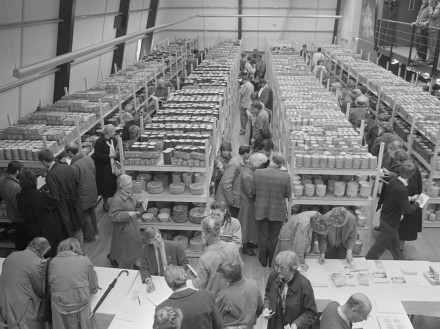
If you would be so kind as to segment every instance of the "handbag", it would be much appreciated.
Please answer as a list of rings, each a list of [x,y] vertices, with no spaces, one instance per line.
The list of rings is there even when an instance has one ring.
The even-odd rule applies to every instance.
[[[52,322],[51,301],[51,297],[49,285],[49,266],[52,259],[50,257],[46,263],[45,275],[44,284],[45,282],[44,291],[44,295],[38,311],[37,318],[38,321],[43,322]]]

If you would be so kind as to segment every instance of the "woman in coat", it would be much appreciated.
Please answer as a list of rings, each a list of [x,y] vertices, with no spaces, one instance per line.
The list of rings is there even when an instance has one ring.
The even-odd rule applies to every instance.
[[[255,219],[254,209],[255,191],[253,188],[253,183],[255,170],[259,168],[266,163],[267,157],[262,153],[254,153],[250,156],[248,164],[245,165],[241,171],[240,176],[241,205],[238,217],[239,222],[240,220],[242,231],[242,240],[244,243],[242,251],[245,254],[252,256],[256,255],[254,251],[250,247],[249,241],[256,245],[258,242],[258,230],[257,223]]]
[[[68,238],[59,244],[56,257],[51,260],[48,272],[51,297],[52,318],[53,328],[60,329],[88,329],[92,327],[89,317],[91,310],[91,298],[98,290],[98,279],[92,263],[88,257],[84,256],[78,240],[74,238]]]
[[[19,181],[22,188],[21,192],[17,196],[17,206],[23,217],[26,234],[25,241],[28,243],[37,237],[45,237],[49,242],[52,248],[47,255],[49,258],[55,256],[56,249],[60,241],[67,237],[62,228],[60,214],[59,215],[57,200],[47,193],[37,189],[37,178],[34,172],[29,169],[24,169],[20,175]]]
[[[275,258],[275,269],[270,275],[268,279],[265,291],[264,303],[262,316],[268,320],[267,329],[280,329],[291,328],[293,324],[299,329],[305,329],[311,327],[318,317],[316,304],[312,287],[310,281],[306,278],[297,270],[299,266],[297,255],[293,251],[287,250],[279,253]]]
[[[117,154],[110,154],[110,148],[111,142],[116,149],[117,140],[114,138],[116,130],[114,126],[108,123],[103,130],[103,136],[99,137],[95,142],[93,158],[95,162],[96,174],[96,183],[98,192],[103,198],[103,207],[105,211],[109,211],[108,198],[112,197],[116,191],[116,177],[113,173],[111,159],[115,158]]]
[[[113,232],[110,253],[109,257],[113,265],[114,260],[118,263],[120,268],[132,269],[135,261],[140,255],[142,245],[142,241],[139,224],[137,218],[140,213],[135,211],[139,203],[134,199],[131,191],[133,183],[131,177],[124,174],[119,177],[117,183],[118,189],[114,196],[110,207],[109,214],[113,224]]]
[[[211,214],[216,220],[220,222],[221,226],[220,231],[220,237],[223,241],[236,243],[240,249],[242,242],[242,235],[240,222],[235,218],[231,217],[231,215],[227,206],[224,201],[214,201],[210,204]]]
[[[226,167],[232,157],[231,153],[232,151],[232,146],[230,142],[223,141],[221,144],[219,151],[220,152],[216,158],[215,161],[213,174],[213,178],[215,185],[215,193],[217,192],[218,186],[222,177]]]

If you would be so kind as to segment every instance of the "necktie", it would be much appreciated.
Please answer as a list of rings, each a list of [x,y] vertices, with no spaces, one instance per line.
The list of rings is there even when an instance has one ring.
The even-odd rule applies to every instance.
[[[160,276],[164,276],[164,268],[162,258],[161,252],[159,248],[157,249],[158,253],[159,265],[158,263],[159,268],[159,272]]]

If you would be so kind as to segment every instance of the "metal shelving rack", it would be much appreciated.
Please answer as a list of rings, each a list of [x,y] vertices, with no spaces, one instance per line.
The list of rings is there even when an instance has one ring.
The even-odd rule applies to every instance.
[[[423,167],[429,171],[429,177],[427,183],[428,189],[435,179],[440,179],[440,172],[437,168],[436,164],[439,159],[440,145],[440,128],[434,141],[425,136],[423,132],[418,130],[416,126],[418,107],[414,107],[412,113],[412,117],[408,117],[402,113],[399,104],[399,100],[397,94],[392,92],[388,94],[383,91],[385,85],[381,85],[373,87],[371,83],[366,78],[364,83],[360,81],[365,72],[358,72],[354,73],[350,65],[334,58],[326,53],[326,56],[330,59],[331,67],[330,71],[339,82],[344,83],[342,76],[345,71],[347,75],[347,79],[353,79],[357,84],[366,85],[370,93],[377,97],[377,104],[376,111],[371,110],[376,116],[380,103],[384,104],[391,114],[391,121],[393,124],[397,117],[410,125],[411,129],[406,141],[402,139],[399,135],[395,134],[398,140],[406,147],[408,154],[414,156]],[[416,133],[426,138],[435,145],[434,152],[430,162],[426,161],[422,156],[413,149],[412,144]],[[434,221],[423,220],[423,227],[440,227],[440,221]],[[440,204],[440,197],[438,198],[431,198],[427,204]],[[354,60],[359,60],[358,55],[353,53]],[[342,72],[338,75],[336,73],[338,69]],[[426,97],[434,97],[429,94],[426,94]],[[402,83],[405,83],[405,80],[401,79]],[[390,70],[388,74],[393,75]],[[423,211],[426,211],[426,205]],[[347,55],[350,53],[343,52]]]
[[[287,154],[287,150],[291,152],[288,158],[288,169],[291,175],[301,174],[322,175],[339,175],[350,176],[359,175],[374,176],[372,195],[368,198],[364,198],[359,196],[352,198],[347,196],[341,197],[336,197],[328,194],[324,197],[294,197],[293,192],[289,202],[288,209],[290,210],[293,205],[318,205],[341,206],[361,206],[364,210],[369,220],[367,226],[363,227],[358,226],[358,234],[360,238],[364,243],[362,250],[357,256],[364,256],[370,245],[370,238],[373,227],[372,222],[379,184],[379,180],[382,161],[384,144],[381,145],[379,154],[377,167],[373,169],[350,169],[322,168],[297,168],[295,165],[295,142],[292,142],[289,137],[290,130],[288,127],[288,123],[284,101],[284,96],[280,92],[277,74],[277,70],[273,66],[273,59],[270,50],[270,45],[268,41],[266,44],[266,57],[267,61],[269,85],[273,88],[274,96],[274,119],[272,123],[272,130],[274,133],[274,140],[281,151]]]

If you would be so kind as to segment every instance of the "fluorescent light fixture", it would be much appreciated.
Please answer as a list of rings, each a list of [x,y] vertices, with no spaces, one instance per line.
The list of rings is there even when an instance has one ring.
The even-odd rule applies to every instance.
[[[425,79],[429,79],[430,78],[430,74],[426,72],[424,73],[422,73],[421,76]]]
[[[396,59],[392,59],[391,61],[391,65],[395,65],[399,63],[400,62]]]

